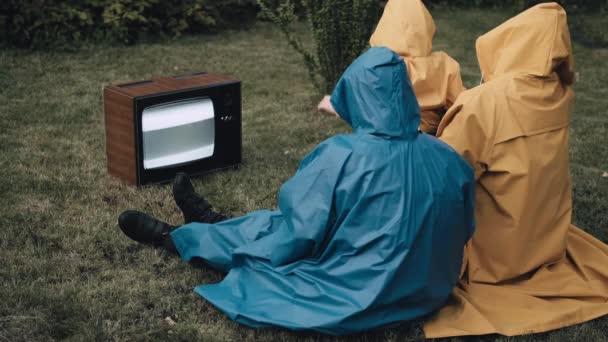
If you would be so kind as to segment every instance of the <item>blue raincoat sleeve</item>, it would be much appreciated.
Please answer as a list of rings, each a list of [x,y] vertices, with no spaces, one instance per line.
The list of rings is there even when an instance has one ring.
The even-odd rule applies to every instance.
[[[279,211],[262,210],[253,212],[241,217],[214,224],[192,223],[185,225],[174,231],[171,235],[180,255],[184,260],[189,261],[194,257],[203,259],[209,265],[218,270],[227,272],[246,257],[252,257],[276,266],[285,264],[303,257],[314,254],[325,237],[325,229],[331,221],[335,187],[343,167],[351,152],[348,141],[344,136],[336,136],[322,143],[304,158],[295,175],[284,184],[279,193]]]

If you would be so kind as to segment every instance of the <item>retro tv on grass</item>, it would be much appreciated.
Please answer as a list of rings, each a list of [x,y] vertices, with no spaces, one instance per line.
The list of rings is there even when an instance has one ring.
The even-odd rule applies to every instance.
[[[148,80],[111,85],[104,88],[104,102],[107,166],[109,173],[131,184],[140,185],[170,181],[179,170],[194,175],[230,167],[236,167],[241,161],[241,81],[227,76],[203,72],[197,72],[181,75],[155,78]]]

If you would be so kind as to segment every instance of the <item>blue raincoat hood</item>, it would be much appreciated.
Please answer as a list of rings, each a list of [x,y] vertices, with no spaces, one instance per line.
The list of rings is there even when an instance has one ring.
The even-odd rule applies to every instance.
[[[389,138],[410,138],[417,135],[420,122],[420,110],[402,58],[390,49],[383,47],[373,47],[351,64],[340,79],[331,97],[331,102],[334,108],[347,123],[358,133],[366,133]]]

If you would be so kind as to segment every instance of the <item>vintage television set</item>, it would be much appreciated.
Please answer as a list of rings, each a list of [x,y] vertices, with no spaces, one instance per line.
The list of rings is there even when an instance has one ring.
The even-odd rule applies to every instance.
[[[173,76],[155,78],[148,80],[105,86],[103,95],[106,138],[107,169],[110,174],[137,186],[170,181],[179,170],[192,175],[196,175],[220,169],[238,166],[241,161],[242,142],[241,135],[241,81],[227,76],[203,72],[199,72]]]

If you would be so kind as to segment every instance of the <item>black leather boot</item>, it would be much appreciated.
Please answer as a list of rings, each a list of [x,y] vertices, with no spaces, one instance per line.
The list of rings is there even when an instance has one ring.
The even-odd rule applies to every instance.
[[[169,235],[170,232],[176,229],[176,227],[156,219],[151,216],[141,212],[128,210],[123,212],[119,217],[118,221],[120,229],[130,238],[138,242],[148,244],[157,247],[163,247],[173,253],[177,252]]]
[[[187,174],[179,172],[176,176],[173,185],[173,193],[175,201],[183,214],[185,223],[197,222],[206,223],[215,223],[226,220],[228,218],[214,211],[213,212],[211,205],[201,196],[196,193],[192,184]]]

